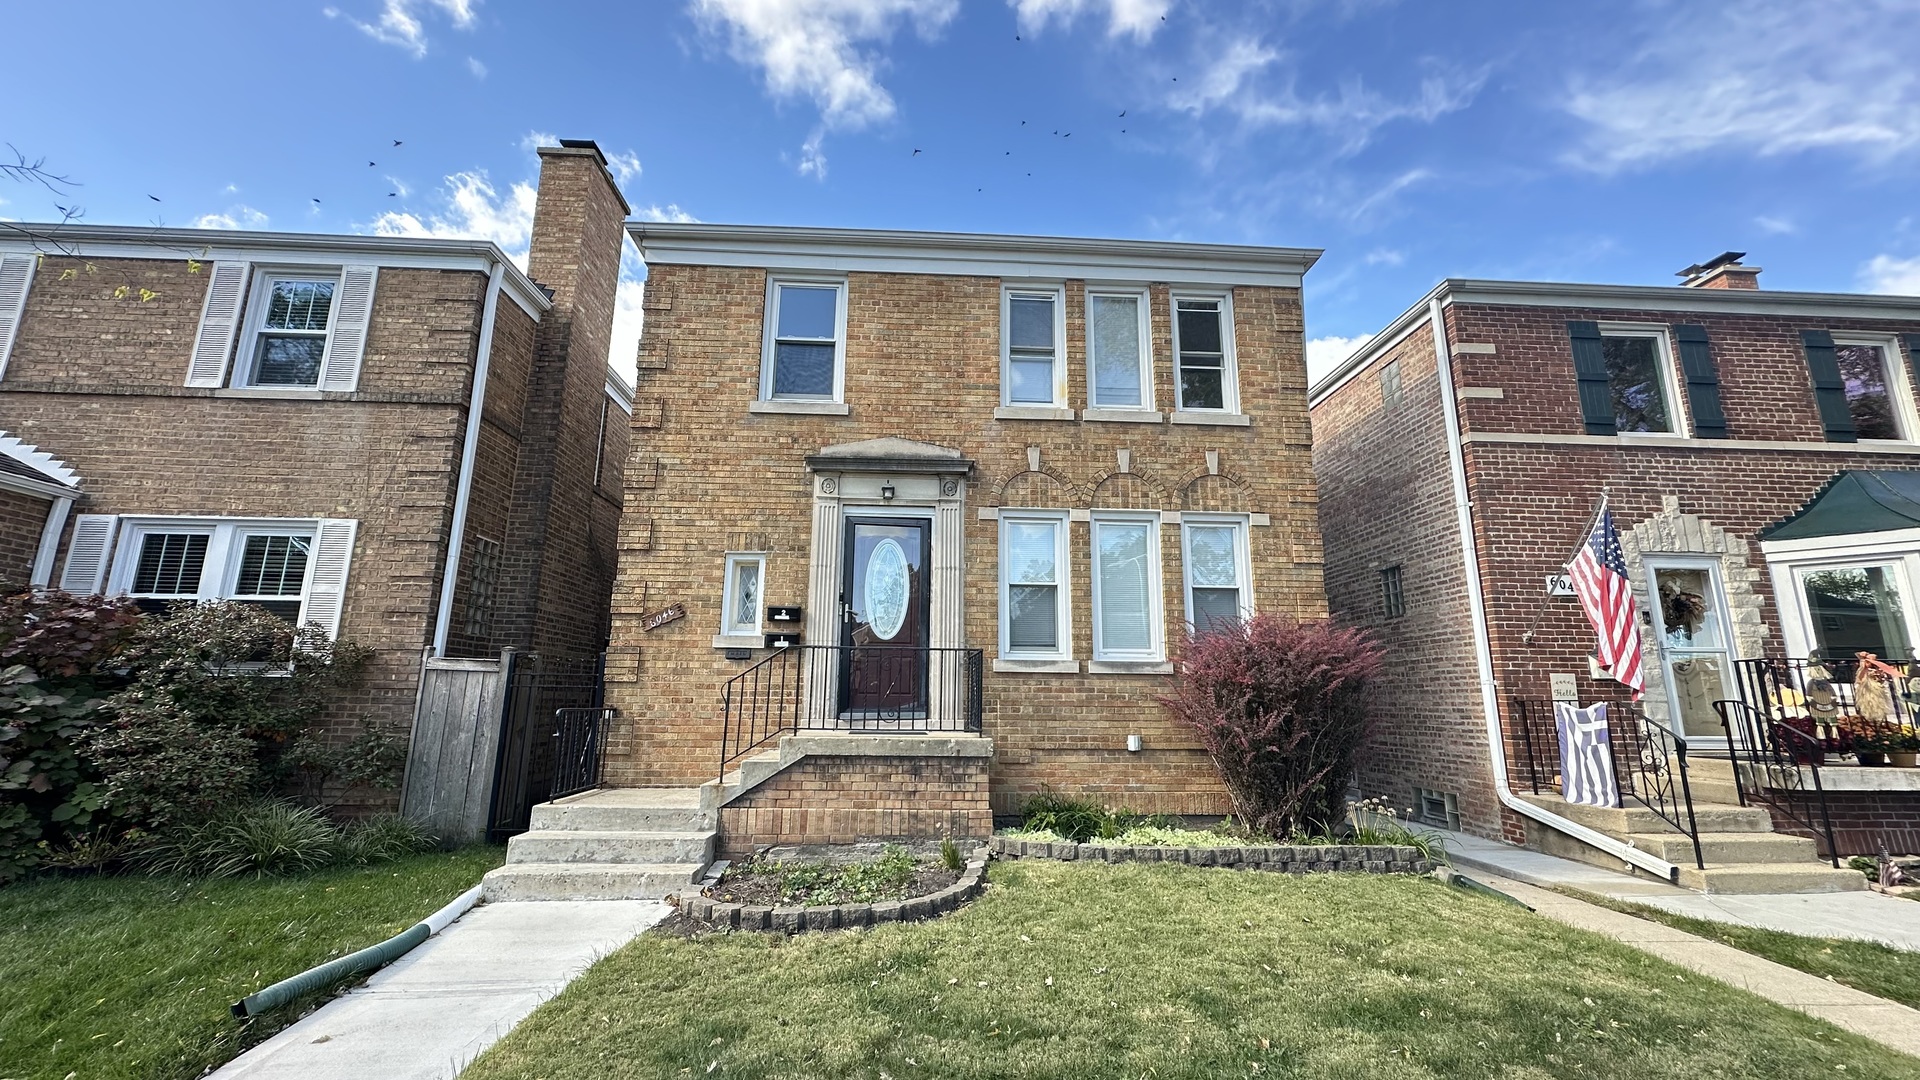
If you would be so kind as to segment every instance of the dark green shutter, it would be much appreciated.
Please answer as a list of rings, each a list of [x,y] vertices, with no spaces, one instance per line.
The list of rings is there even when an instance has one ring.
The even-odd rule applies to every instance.
[[[1716,369],[1711,355],[1708,336],[1703,326],[1678,324],[1674,329],[1686,384],[1695,437],[1709,439],[1728,439],[1727,422],[1721,406]]]
[[[1571,342],[1580,404],[1586,433],[1592,435],[1617,435],[1615,414],[1600,332],[1597,323],[1590,321],[1568,321],[1567,326]]]
[[[1848,405],[1844,381],[1838,369],[1834,343],[1830,333],[1823,330],[1802,330],[1803,346],[1826,439],[1835,442],[1857,442],[1857,434]]]

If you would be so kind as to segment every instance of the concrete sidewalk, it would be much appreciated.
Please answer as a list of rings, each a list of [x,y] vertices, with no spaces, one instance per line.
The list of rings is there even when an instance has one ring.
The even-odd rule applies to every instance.
[[[1466,834],[1441,831],[1454,865],[1470,876],[1493,875],[1547,889],[1572,888],[1618,900],[1648,905],[1674,914],[1813,937],[1843,938],[1878,942],[1898,948],[1920,951],[1920,902],[1869,892],[1794,894],[1705,894],[1641,877],[1636,877]]]
[[[1541,915],[1575,927],[1608,936],[1704,976],[1719,980],[1908,1054],[1920,1056],[1920,1010],[1912,1009],[1663,925],[1610,910],[1528,884],[1483,873],[1479,880],[1529,905]]]
[[[551,901],[481,905],[358,988],[333,1001],[213,1073],[214,1080],[363,1080],[442,1080],[450,1078],[593,963],[665,917],[672,909],[658,901]]]

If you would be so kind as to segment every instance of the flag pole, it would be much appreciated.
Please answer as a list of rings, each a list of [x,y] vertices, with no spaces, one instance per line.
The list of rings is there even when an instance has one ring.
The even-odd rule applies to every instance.
[[[1603,487],[1596,506],[1591,513],[1587,524],[1581,533],[1581,537],[1569,557],[1563,561],[1562,570],[1567,569],[1589,542],[1594,528],[1601,516],[1607,509],[1609,501],[1609,488]]]

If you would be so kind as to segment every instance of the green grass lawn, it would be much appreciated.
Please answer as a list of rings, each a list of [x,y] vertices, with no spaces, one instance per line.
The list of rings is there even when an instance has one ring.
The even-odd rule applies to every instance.
[[[448,854],[428,854],[363,868],[328,870],[293,879],[242,879],[201,883],[137,876],[33,880],[0,891],[0,1078],[186,1080],[231,1057],[297,1017],[297,1008],[242,1022],[229,1016],[229,1004],[255,989],[397,933],[449,902],[502,860],[502,848],[479,847]]]
[[[1744,927],[1669,913],[1660,909],[1567,890],[1583,900],[1688,932],[1862,991],[1920,1009],[1920,952],[1903,950],[1873,942],[1803,936],[1773,930]]]
[[[1919,1077],[1920,1062],[1609,940],[1425,878],[1337,875],[1297,877],[1171,866],[995,862],[988,893],[960,914],[927,923],[786,939],[750,933],[689,939],[649,934],[605,959],[481,1058],[463,1079],[722,1076],[783,1078],[1128,1077],[1495,1078],[1513,1080],[1578,1077],[1686,1078]]]

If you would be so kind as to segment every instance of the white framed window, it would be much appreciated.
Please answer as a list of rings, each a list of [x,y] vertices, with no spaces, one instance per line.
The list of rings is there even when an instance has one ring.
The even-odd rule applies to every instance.
[[[1092,602],[1094,626],[1094,661],[1158,661],[1164,659],[1164,617],[1162,613],[1161,563],[1158,513],[1113,513],[1099,513],[1090,518],[1093,559]]]
[[[999,656],[1010,659],[1057,660],[1071,658],[1068,536],[1070,515],[1064,511],[1001,511],[999,515],[1000,541],[1000,583]]]
[[[1687,434],[1666,327],[1662,325],[1601,324],[1599,328],[1618,434]]]
[[[762,633],[766,557],[764,553],[728,553],[725,558],[725,578],[723,588],[721,637],[760,637]]]
[[[1920,429],[1920,421],[1915,415],[1913,390],[1896,340],[1887,336],[1834,333],[1835,362],[1843,380],[1848,408],[1860,441],[1914,441]]]
[[[106,594],[131,596],[148,612],[160,612],[181,601],[231,600],[256,605],[300,626],[316,622],[330,637],[337,633],[358,522],[348,519],[240,519],[209,517],[175,518],[87,515],[98,520],[102,543],[84,548],[77,543],[70,548],[66,575],[77,581],[89,575],[89,566],[102,568]]]
[[[1227,295],[1176,295],[1172,296],[1177,408],[1183,411],[1213,411],[1235,413],[1239,411],[1231,297]]]
[[[1187,621],[1191,632],[1202,633],[1227,623],[1243,621],[1253,615],[1248,546],[1248,520],[1245,516],[1188,514],[1181,519]]]
[[[262,270],[256,275],[249,307],[248,329],[236,359],[234,386],[312,388],[319,387],[334,321],[341,276],[337,268],[331,270],[289,271]]]
[[[1148,292],[1141,290],[1089,289],[1087,293],[1087,319],[1089,406],[1096,409],[1127,409],[1150,411],[1153,406]]]
[[[1002,405],[1013,406],[1065,407],[1066,375],[1061,351],[1065,337],[1063,289],[1057,285],[1003,287],[1001,298],[1002,354]]]
[[[208,274],[208,288],[185,385],[193,387],[251,389],[263,392],[316,391],[350,392],[356,389],[371,318],[378,268],[370,265],[287,267],[260,267],[244,262],[215,262]]]
[[[846,282],[842,279],[803,277],[772,277],[768,285],[760,396],[762,400],[837,402],[843,398],[846,309]]]

